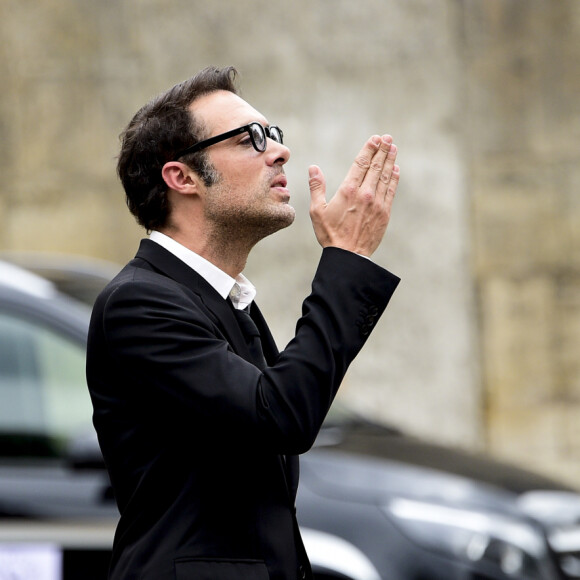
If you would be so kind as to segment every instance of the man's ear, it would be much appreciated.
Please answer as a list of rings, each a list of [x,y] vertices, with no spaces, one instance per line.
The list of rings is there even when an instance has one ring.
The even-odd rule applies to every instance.
[[[162,178],[170,189],[182,194],[190,194],[197,193],[199,188],[199,179],[197,175],[190,167],[183,163],[175,161],[169,161],[162,167]]]

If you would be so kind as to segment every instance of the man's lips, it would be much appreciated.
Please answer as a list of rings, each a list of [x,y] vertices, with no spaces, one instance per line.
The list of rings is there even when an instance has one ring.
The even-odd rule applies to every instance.
[[[287,187],[287,179],[285,175],[279,175],[272,181],[271,186],[272,187],[277,187],[286,189]]]
[[[274,178],[272,182],[270,187],[277,190],[282,197],[281,200],[288,204],[290,197],[289,191],[287,187],[287,179],[284,174],[280,174]]]

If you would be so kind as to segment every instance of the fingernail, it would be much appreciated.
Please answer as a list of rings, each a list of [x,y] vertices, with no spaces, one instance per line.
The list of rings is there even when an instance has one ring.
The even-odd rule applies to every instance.
[[[315,166],[310,166],[308,172],[309,170],[309,178],[313,178],[317,176],[318,172],[318,168]]]
[[[372,142],[375,146],[379,146],[381,141],[379,136],[376,136],[376,135],[372,137]]]
[[[387,144],[391,144],[392,142],[392,137],[389,135],[383,135],[382,138],[383,143]]]

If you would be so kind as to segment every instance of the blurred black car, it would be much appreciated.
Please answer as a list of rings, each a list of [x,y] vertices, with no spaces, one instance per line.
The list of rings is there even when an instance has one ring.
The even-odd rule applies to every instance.
[[[423,442],[386,427],[369,422],[335,404],[313,449],[302,458],[297,509],[305,543],[318,580],[544,580],[580,577],[580,495],[560,483],[480,457]],[[54,283],[8,263],[0,262],[0,578],[27,580],[101,580],[105,577],[117,512],[91,424],[91,408],[84,377],[84,351],[90,307],[57,291]]]

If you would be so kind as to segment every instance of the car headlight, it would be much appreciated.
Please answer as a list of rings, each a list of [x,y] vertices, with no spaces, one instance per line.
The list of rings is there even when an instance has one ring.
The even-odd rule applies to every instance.
[[[385,509],[408,538],[425,548],[466,561],[479,562],[499,568],[506,575],[516,578],[541,578],[540,561],[546,554],[546,544],[541,532],[525,521],[489,512],[466,509],[459,509],[426,502],[398,498],[391,501]]]
[[[555,554],[559,565],[569,578],[580,578],[580,495],[574,492],[556,491],[546,491],[538,490],[523,494],[518,501],[519,508],[525,513],[544,524],[547,530],[547,536],[548,542]]]

